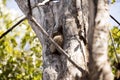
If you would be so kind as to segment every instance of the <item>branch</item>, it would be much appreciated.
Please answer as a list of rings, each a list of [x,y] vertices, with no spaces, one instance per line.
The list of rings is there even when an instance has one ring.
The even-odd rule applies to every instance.
[[[42,6],[50,2],[52,0],[45,0],[40,3],[36,4],[33,8],[40,6]]]
[[[28,4],[29,11],[28,14],[29,17],[33,15],[32,14],[31,2],[30,0],[27,0]]]
[[[5,36],[11,31],[18,25],[27,18],[25,17],[24,17],[20,20],[10,28],[0,36],[0,40],[1,39]]]
[[[78,66],[71,58],[70,55],[69,55],[56,43],[48,34],[42,27],[36,20],[33,16],[32,19],[31,19],[42,33],[47,37],[47,40],[48,38],[57,49],[60,53],[64,54],[73,65],[79,70],[83,73],[88,73],[80,67],[79,68],[79,64]]]
[[[43,6],[51,1],[53,1],[55,3],[59,2],[59,0],[44,0],[43,2],[36,4],[33,8],[41,6]]]
[[[116,23],[120,25],[120,24],[111,14],[110,16]]]

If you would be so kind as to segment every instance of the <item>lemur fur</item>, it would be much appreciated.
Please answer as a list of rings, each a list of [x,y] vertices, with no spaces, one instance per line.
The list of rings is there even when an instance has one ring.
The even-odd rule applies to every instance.
[[[53,39],[62,49],[63,45],[63,38],[62,31],[62,27],[60,27],[58,31],[59,32],[53,33]],[[58,53],[57,49],[56,48],[52,43],[50,46],[50,49],[51,53]]]

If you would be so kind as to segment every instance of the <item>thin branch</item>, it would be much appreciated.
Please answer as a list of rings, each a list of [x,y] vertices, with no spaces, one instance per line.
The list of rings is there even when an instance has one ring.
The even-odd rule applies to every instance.
[[[24,17],[20,20],[10,28],[0,36],[0,40],[1,39],[11,31],[18,25],[27,18],[25,17]]]
[[[79,68],[79,64],[78,66],[71,58],[70,55],[69,55],[56,43],[48,34],[42,27],[36,20],[33,16],[31,20],[35,23],[35,24],[38,29],[47,37],[47,40],[48,38],[57,49],[60,53],[64,54],[73,65],[82,72],[84,73],[88,73],[80,67]]]
[[[120,24],[111,14],[110,16],[119,26]]]
[[[112,44],[113,48],[117,61],[119,64],[119,59],[117,55],[116,49],[114,43],[114,41],[110,30],[109,33]]]
[[[28,13],[28,17],[31,17],[32,15],[32,13],[31,2],[30,0],[27,0],[28,4],[29,12]]]
[[[46,5],[47,4],[51,1],[55,3],[59,2],[59,0],[45,0],[40,3],[36,4],[33,8]]]
[[[41,6],[46,4],[50,2],[52,0],[45,0],[41,3],[38,3],[37,6]]]
[[[36,7],[43,6],[51,1],[52,0],[46,0],[42,1],[42,2],[35,5],[32,9]]]

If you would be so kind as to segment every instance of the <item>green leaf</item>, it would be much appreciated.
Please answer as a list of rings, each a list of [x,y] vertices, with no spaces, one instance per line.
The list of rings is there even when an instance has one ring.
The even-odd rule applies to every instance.
[[[117,36],[120,37],[120,30],[118,33],[117,31]]]
[[[114,27],[112,30],[112,33],[115,34],[119,31],[118,27]]]
[[[112,0],[111,2],[112,4],[116,2],[116,0]]]
[[[12,37],[11,42],[14,48],[15,47],[17,46],[17,43],[14,37],[13,39]]]

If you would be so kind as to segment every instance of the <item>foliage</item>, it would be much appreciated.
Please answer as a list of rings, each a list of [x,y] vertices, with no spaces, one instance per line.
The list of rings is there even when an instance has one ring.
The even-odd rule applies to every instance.
[[[119,28],[115,26],[114,28],[113,26],[113,29],[111,31],[114,42],[115,47],[116,49],[118,60],[117,59],[115,54],[113,45],[112,44],[111,40],[110,39],[109,48],[109,58],[112,66],[112,70],[115,75],[115,77],[119,78],[118,77],[120,78],[120,72],[118,75],[118,73],[120,70],[119,68],[120,64],[118,61],[119,60],[120,62],[120,29]]]
[[[111,0],[111,4],[115,3],[117,1],[115,0]]]
[[[30,27],[26,19],[26,21],[25,21],[14,29],[14,30],[5,36],[1,39],[0,40],[0,80],[41,80],[42,72],[41,74],[40,66],[42,65],[41,52],[41,47],[39,41],[36,37],[36,36]],[[2,34],[9,28],[14,24],[13,19],[17,17],[18,17],[16,13],[15,15],[15,12],[11,13],[10,12],[6,7],[5,4],[6,0],[0,0],[0,35]],[[17,19],[15,22],[18,21]]]

